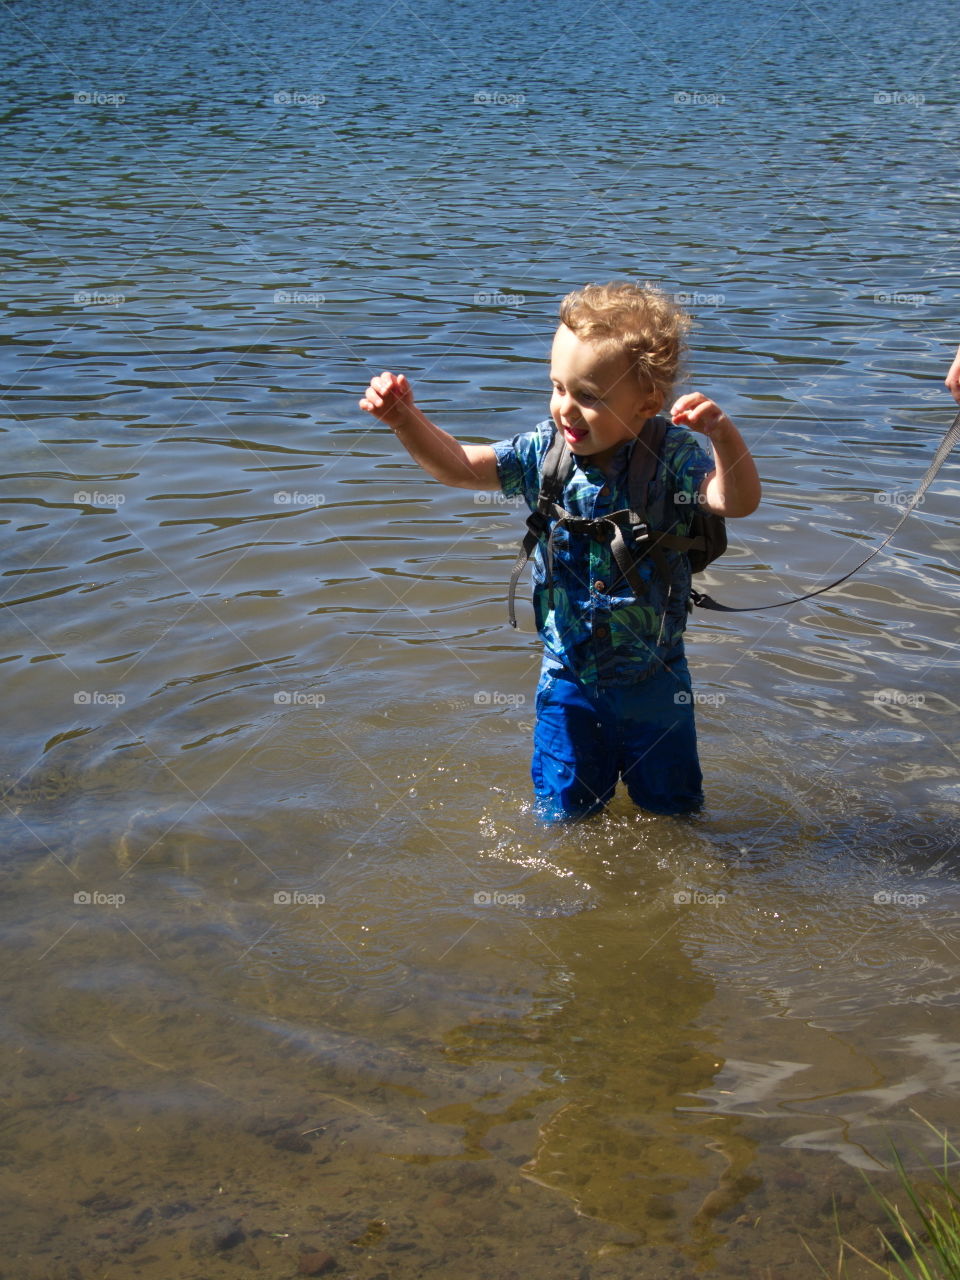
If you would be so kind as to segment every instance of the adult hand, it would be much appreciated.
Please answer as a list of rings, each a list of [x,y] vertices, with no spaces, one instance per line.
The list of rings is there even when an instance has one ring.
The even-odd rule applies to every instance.
[[[955,401],[960,405],[960,348],[958,348],[957,354],[949,370],[945,380],[945,384],[950,391]]]

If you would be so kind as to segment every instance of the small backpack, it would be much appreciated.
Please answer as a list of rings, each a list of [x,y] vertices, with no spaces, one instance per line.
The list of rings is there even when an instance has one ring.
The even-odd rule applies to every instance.
[[[515,594],[520,575],[536,546],[545,538],[545,565],[550,605],[553,609],[553,538],[557,527],[601,541],[609,541],[614,560],[638,598],[643,589],[633,569],[638,560],[650,556],[661,579],[669,584],[670,573],[664,550],[686,553],[693,573],[701,572],[727,549],[725,519],[704,509],[700,502],[695,502],[688,536],[650,529],[645,517],[649,486],[661,461],[662,447],[670,422],[659,415],[648,420],[635,443],[629,463],[628,481],[629,507],[601,517],[586,518],[573,515],[559,504],[573,463],[573,456],[561,433],[555,430],[543,462],[537,507],[527,519],[527,531],[511,575],[508,597],[509,623],[516,629]],[[632,557],[624,536],[624,527],[631,532],[636,551]],[[691,592],[692,599],[698,600],[698,593]]]

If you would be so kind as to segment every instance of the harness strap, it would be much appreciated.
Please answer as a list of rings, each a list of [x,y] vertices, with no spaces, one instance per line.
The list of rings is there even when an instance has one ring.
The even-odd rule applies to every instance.
[[[635,572],[635,562],[630,553],[623,535],[623,529],[619,523],[613,521],[613,531],[610,540],[610,548],[611,554],[623,577],[628,583],[635,595],[640,595],[642,588]],[[658,559],[657,566],[659,571],[661,565]]]
[[[527,531],[524,536],[519,554],[512,571],[508,591],[508,611],[510,626],[516,629],[515,597],[518,582],[526,564],[540,540],[549,531],[549,519],[566,483],[566,474],[572,464],[572,456],[561,433],[555,429],[541,468],[541,483],[537,509],[527,517]]]
[[[547,513],[552,506],[560,502],[568,476],[573,464],[572,454],[561,433],[554,428],[554,433],[543,461],[541,472],[541,484],[538,505],[540,511]]]
[[[515,596],[518,582],[525,566],[541,538],[549,532],[549,519],[556,503],[562,495],[572,457],[562,434],[555,429],[541,467],[541,481],[537,509],[529,515],[526,522],[527,530],[522,542],[520,552],[512,570],[508,592],[508,614],[511,627],[516,628]]]
[[[541,512],[534,512],[527,519],[528,530],[523,539],[520,552],[512,570],[508,592],[508,608],[510,625],[516,630],[517,624],[515,613],[515,599],[517,584],[525,566],[539,540],[539,535],[530,527],[533,520],[538,517],[542,518]]]
[[[527,561],[543,535],[547,535],[545,561],[549,608],[554,608],[553,580],[554,536],[561,527],[576,535],[584,535],[599,541],[609,542],[612,557],[636,596],[642,595],[643,587],[635,571],[637,560],[650,556],[662,581],[669,587],[671,581],[670,568],[663,551],[686,552],[703,549],[703,540],[649,529],[630,509],[622,509],[603,517],[589,518],[576,516],[555,503],[551,503],[549,512],[538,510],[527,517],[527,529],[518,558],[512,571],[508,593],[508,607],[511,624],[516,629],[515,604],[516,587]],[[637,557],[632,556],[623,533],[624,524],[631,528],[637,548]]]
[[[550,610],[554,607],[553,580],[554,537],[558,529],[563,527],[576,534],[585,535],[601,542],[609,542],[612,557],[635,594],[640,594],[642,587],[635,573],[634,562],[623,535],[622,523],[623,517],[629,517],[633,514],[625,509],[606,516],[590,519],[574,516],[559,507],[554,507],[556,518],[547,539],[545,563]]]
[[[793,598],[764,605],[735,607],[723,605],[706,594],[691,589],[691,598],[698,607],[725,612],[750,612],[782,607],[809,599],[829,591],[840,585],[854,575],[891,542],[915,507],[920,501],[960,437],[960,412],[958,412],[940,444],[928,469],[902,515],[886,538],[850,571],[829,584]]]
[[[657,470],[661,448],[668,426],[666,419],[657,416],[648,420],[634,444],[629,464],[628,487],[631,506],[598,518],[578,517],[567,510],[559,503],[574,459],[561,433],[555,431],[544,457],[537,508],[526,518],[527,530],[511,574],[508,592],[508,612],[510,624],[516,630],[515,596],[518,583],[527,562],[541,539],[546,535],[545,566],[549,608],[554,609],[554,535],[561,526],[571,533],[609,542],[611,554],[619,570],[635,595],[641,596],[643,588],[636,572],[636,561],[650,555],[663,584],[671,587],[671,573],[664,551],[688,552],[704,550],[704,540],[651,530],[637,512],[646,510],[648,487]],[[624,535],[624,525],[630,530],[637,545],[637,556],[633,557]]]
[[[645,512],[648,506],[648,489],[660,462],[660,453],[668,427],[668,421],[662,415],[656,415],[645,423],[643,429],[633,445],[628,472],[628,490],[630,507],[635,510]]]

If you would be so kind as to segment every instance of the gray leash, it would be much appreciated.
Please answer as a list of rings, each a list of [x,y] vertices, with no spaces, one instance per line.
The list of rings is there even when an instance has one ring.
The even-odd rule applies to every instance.
[[[691,598],[698,607],[725,612],[750,612],[782,607],[809,599],[834,589],[854,575],[889,544],[897,534],[908,517],[921,500],[948,456],[960,438],[960,410],[941,442],[929,467],[899,520],[887,537],[850,571],[827,585],[797,597],[765,605],[734,607],[717,602],[707,594],[691,589]]]

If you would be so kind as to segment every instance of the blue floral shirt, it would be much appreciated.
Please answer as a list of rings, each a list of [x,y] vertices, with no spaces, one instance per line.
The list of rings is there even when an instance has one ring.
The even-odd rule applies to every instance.
[[[565,671],[590,686],[632,684],[645,679],[682,648],[690,590],[690,570],[686,556],[666,551],[671,580],[664,583],[651,556],[637,561],[635,572],[644,590],[636,597],[613,558],[609,544],[559,528],[554,535],[553,582],[554,608],[550,608],[543,553],[543,539],[533,555],[533,602],[536,625],[544,645],[546,667]],[[715,465],[688,429],[670,424],[664,439],[660,463],[649,488],[646,518],[652,528],[686,535],[701,482]],[[575,515],[594,519],[629,506],[628,467],[635,441],[623,443],[609,465],[610,476],[576,458],[560,504]],[[494,445],[502,490],[507,497],[523,497],[532,511],[537,508],[542,464],[553,434],[553,420],[547,419],[531,431]]]

